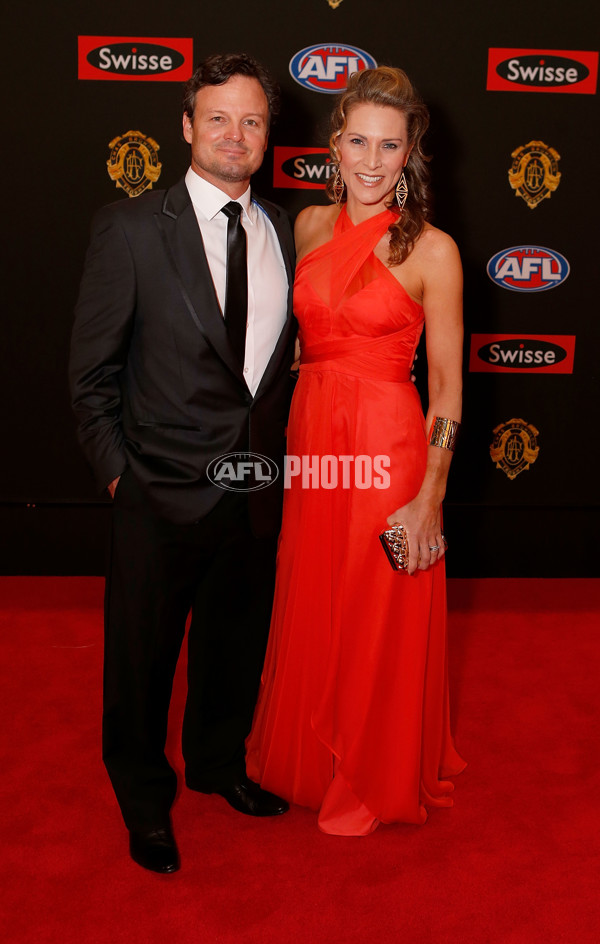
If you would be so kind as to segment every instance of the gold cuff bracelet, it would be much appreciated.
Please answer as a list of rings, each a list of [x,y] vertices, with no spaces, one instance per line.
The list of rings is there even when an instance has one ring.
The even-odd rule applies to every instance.
[[[454,451],[459,429],[461,424],[459,422],[445,418],[438,417],[434,417],[430,430],[429,441],[429,445],[447,449]]]

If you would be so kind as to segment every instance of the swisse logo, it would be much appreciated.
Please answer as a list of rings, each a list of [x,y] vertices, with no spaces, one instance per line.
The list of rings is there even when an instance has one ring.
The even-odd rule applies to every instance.
[[[173,71],[183,63],[184,58],[180,53],[159,45],[138,43],[133,45],[127,44],[116,44],[112,46],[105,46],[92,50],[86,58],[91,65],[105,71],[131,76],[154,72],[160,74]]]
[[[78,41],[78,78],[86,80],[157,81],[180,81],[189,78],[192,72],[193,52],[193,39],[79,36]]]
[[[500,251],[489,260],[487,270],[489,277],[497,284],[509,290],[523,292],[537,292],[553,288],[562,283],[568,277],[570,269],[568,262],[560,253],[543,247],[531,246],[518,246]]]
[[[598,52],[575,51],[490,48],[488,55],[487,89],[501,91],[555,92],[589,94],[595,94],[597,82],[598,64]]]
[[[517,373],[527,372],[573,374],[575,342],[575,336],[533,335],[501,335],[475,334],[471,336],[470,372]]]
[[[212,484],[229,491],[256,491],[266,488],[275,482],[279,474],[279,470],[276,464],[266,456],[248,452],[225,454],[212,460],[207,467],[207,477]]]
[[[325,43],[304,48],[291,59],[289,69],[294,80],[304,87],[319,92],[337,94],[346,88],[349,77],[354,73],[377,66],[375,59],[368,53],[356,47],[346,45]]]
[[[574,84],[588,77],[589,69],[575,60],[556,56],[525,56],[504,61],[496,67],[496,72],[503,78],[509,81],[528,86],[547,87]]]
[[[280,188],[313,189],[323,189],[332,172],[332,166],[328,148],[300,148],[276,146],[274,150],[274,163],[273,186]]]

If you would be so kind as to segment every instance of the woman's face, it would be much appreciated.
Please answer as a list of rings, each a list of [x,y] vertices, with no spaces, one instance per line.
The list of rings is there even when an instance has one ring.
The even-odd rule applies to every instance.
[[[340,171],[347,188],[348,211],[360,205],[372,207],[374,212],[379,212],[384,208],[390,194],[394,191],[410,153],[405,114],[392,107],[363,103],[354,106],[348,114],[347,127],[337,140],[340,157]]]

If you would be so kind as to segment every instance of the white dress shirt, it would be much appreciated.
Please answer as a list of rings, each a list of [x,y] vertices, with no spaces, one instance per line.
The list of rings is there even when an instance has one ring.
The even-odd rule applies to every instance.
[[[244,378],[251,393],[255,394],[285,322],[287,313],[288,279],[280,246],[274,227],[261,207],[251,199],[251,188],[236,200],[244,208],[241,217],[247,240],[248,288],[248,313],[244,368]],[[200,229],[209,266],[220,307],[224,312],[226,285],[227,217],[220,211],[232,198],[194,172],[190,166],[185,179]]]

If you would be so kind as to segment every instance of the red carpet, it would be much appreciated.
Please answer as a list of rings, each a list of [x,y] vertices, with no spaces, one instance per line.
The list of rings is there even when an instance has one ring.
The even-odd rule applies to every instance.
[[[173,813],[183,864],[179,874],[163,877],[142,871],[128,859],[125,833],[100,760],[101,620],[102,580],[79,578],[0,578],[0,645],[2,650],[4,735],[2,768],[4,940],[23,944],[172,944],[392,944],[538,944],[587,944],[600,938],[599,747],[600,581],[583,580],[455,580],[450,582],[451,680],[457,745],[470,764],[456,782],[454,809],[433,811],[425,827],[388,826],[361,840],[326,836],[318,832],[314,814],[298,808],[276,820],[257,821],[234,812],[219,798],[181,792]],[[177,683],[172,721],[181,722],[182,676]],[[181,771],[176,738],[172,738],[171,755]]]

